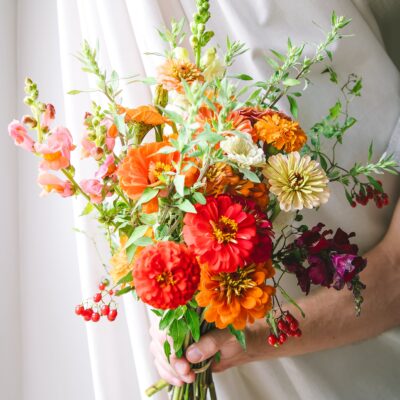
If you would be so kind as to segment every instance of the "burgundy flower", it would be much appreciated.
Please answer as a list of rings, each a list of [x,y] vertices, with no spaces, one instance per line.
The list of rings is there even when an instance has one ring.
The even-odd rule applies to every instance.
[[[361,257],[351,254],[332,254],[331,257],[332,262],[335,272],[333,279],[333,286],[339,290],[343,288],[345,284],[350,282],[355,276],[365,268],[366,264],[366,260]]]

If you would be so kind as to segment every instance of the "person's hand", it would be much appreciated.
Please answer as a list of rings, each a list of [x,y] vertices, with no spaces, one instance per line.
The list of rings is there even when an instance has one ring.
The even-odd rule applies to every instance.
[[[206,334],[196,343],[188,347],[184,357],[178,359],[175,355],[171,355],[169,364],[165,356],[163,348],[163,344],[166,338],[165,332],[160,332],[156,326],[152,325],[150,332],[152,338],[151,347],[151,351],[154,357],[154,362],[160,376],[171,384],[179,386],[185,382],[190,383],[194,381],[195,375],[191,368],[191,364],[202,362],[214,356],[220,350],[220,360],[218,363],[214,361],[212,365],[213,372],[218,372],[223,371],[231,367],[236,366],[251,360],[252,356],[252,351],[244,352],[242,348],[234,336],[227,330],[222,330],[216,329]]]

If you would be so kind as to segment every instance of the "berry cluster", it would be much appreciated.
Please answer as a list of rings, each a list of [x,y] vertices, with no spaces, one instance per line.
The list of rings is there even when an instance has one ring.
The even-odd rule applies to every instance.
[[[299,324],[297,320],[288,311],[278,318],[276,323],[277,329],[277,333],[276,335],[272,333],[268,336],[268,344],[275,347],[284,344],[289,337],[301,337],[302,332],[299,328]]]
[[[353,200],[351,203],[352,208],[356,207],[357,203],[364,206],[367,205],[370,200],[373,200],[378,208],[382,208],[383,206],[387,206],[389,203],[389,198],[387,194],[381,190],[379,190],[371,185],[362,185],[359,192],[353,194]],[[382,181],[377,181],[377,182],[382,189]]]
[[[75,311],[76,315],[81,316],[86,321],[98,322],[101,317],[106,317],[110,321],[114,321],[118,314],[115,301],[113,300],[114,290],[112,289],[107,289],[109,282],[106,278],[100,283],[98,287],[100,291],[94,295],[92,299],[86,301],[82,304],[76,306]]]

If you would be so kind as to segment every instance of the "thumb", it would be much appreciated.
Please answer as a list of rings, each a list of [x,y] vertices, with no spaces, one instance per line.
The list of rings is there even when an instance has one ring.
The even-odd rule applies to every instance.
[[[221,348],[226,341],[230,339],[230,333],[226,330],[216,329],[202,336],[198,342],[189,346],[187,350],[185,355],[188,361],[192,363],[197,363],[208,359],[215,355]]]

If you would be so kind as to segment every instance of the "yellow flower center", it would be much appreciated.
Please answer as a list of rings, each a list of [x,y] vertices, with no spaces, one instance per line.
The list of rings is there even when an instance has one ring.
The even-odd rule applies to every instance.
[[[245,294],[245,291],[258,285],[255,282],[250,275],[255,271],[255,266],[251,266],[247,267],[238,269],[235,273],[221,273],[211,278],[219,283],[219,291],[222,292],[227,299],[228,305],[232,300],[232,296],[240,297]]]
[[[238,225],[236,221],[229,218],[225,216],[221,216],[218,222],[210,221],[213,229],[213,234],[219,243],[226,243],[235,241],[238,229]]]
[[[163,173],[172,171],[172,166],[159,161],[151,164],[149,170],[149,177],[151,182],[158,180],[160,180],[160,178]]]
[[[188,80],[188,78],[192,78],[192,69],[190,64],[183,63],[181,64],[177,64],[173,65],[172,70],[172,76],[177,79],[182,80]]]
[[[174,278],[172,273],[169,271],[165,271],[161,274],[160,274],[156,277],[156,281],[162,285],[166,286],[171,285],[175,285],[176,282]]]

